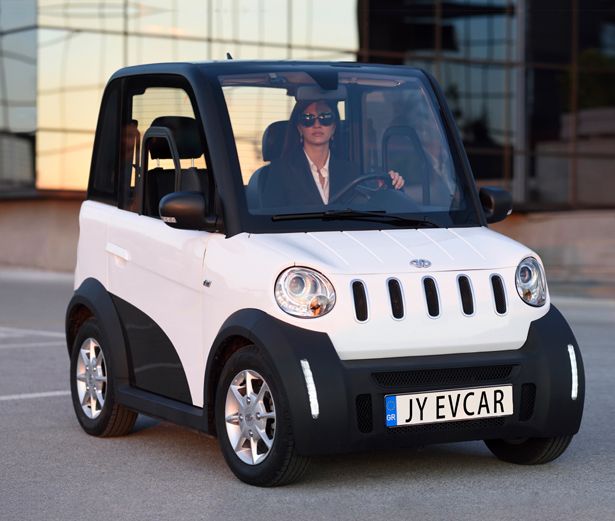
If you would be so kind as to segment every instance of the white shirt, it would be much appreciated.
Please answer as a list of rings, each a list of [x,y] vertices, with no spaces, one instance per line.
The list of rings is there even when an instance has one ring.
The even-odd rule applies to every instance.
[[[304,150],[304,153],[306,157],[317,188],[320,194],[324,204],[328,204],[329,196],[329,167],[330,151],[324,166],[320,170],[320,174],[325,179],[324,188],[321,184],[319,177],[318,169]]]

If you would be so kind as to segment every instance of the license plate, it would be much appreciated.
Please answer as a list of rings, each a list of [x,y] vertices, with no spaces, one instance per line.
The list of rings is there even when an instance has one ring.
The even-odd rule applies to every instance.
[[[385,396],[385,418],[387,427],[393,427],[485,418],[513,415],[513,408],[512,385],[487,387],[461,389],[420,393],[389,395]]]

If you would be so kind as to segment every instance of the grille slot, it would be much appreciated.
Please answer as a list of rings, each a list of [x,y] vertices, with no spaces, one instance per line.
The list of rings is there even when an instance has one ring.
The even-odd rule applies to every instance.
[[[491,281],[494,297],[495,305],[497,313],[502,315],[506,313],[507,309],[506,296],[504,286],[502,279],[499,275],[491,275]]]
[[[458,283],[462,306],[463,312],[465,315],[469,316],[474,314],[474,301],[472,292],[472,288],[468,277],[464,275],[458,276]]]
[[[422,386],[463,384],[471,386],[474,383],[479,383],[491,381],[500,381],[509,378],[514,365],[499,365],[497,366],[467,367],[463,368],[429,369],[381,372],[372,373],[373,378],[379,386],[387,388]]]
[[[505,424],[505,417],[496,417],[477,420],[467,420],[427,424],[412,426],[406,426],[387,429],[387,434],[392,437],[397,436],[404,436],[412,433],[414,434],[440,432],[454,432],[477,429],[484,429],[502,426]]]
[[[391,279],[388,281],[388,285],[392,314],[395,319],[400,319],[404,317],[404,308],[403,297],[400,282],[396,279]]]
[[[372,398],[370,394],[362,394],[356,396],[356,404],[357,424],[358,428],[361,433],[367,433],[372,432],[373,428]]]
[[[436,284],[435,280],[430,277],[426,277],[423,279],[423,283],[428,312],[430,316],[434,318],[439,316],[440,310],[438,295]]]
[[[519,421],[528,421],[532,416],[534,412],[536,393],[536,388],[535,384],[531,383],[527,383],[522,385],[521,392],[521,396],[519,410]]]
[[[368,312],[367,297],[365,287],[362,281],[354,281],[352,284],[352,288],[354,300],[355,308],[355,314],[358,321],[363,322],[367,320],[368,316]]]

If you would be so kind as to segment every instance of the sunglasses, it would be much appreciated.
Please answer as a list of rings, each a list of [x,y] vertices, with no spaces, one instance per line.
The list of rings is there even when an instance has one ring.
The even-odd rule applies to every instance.
[[[331,126],[334,122],[334,116],[332,112],[324,112],[317,115],[311,114],[303,114],[300,116],[299,123],[304,127],[313,127],[317,119],[322,126]]]

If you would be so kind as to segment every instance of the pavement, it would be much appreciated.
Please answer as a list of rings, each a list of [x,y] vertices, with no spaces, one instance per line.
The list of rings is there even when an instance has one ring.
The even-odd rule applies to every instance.
[[[587,378],[586,401],[582,428],[567,451],[555,462],[533,468],[502,463],[493,457],[480,441],[409,449],[315,458],[302,482],[278,489],[260,489],[238,482],[226,466],[214,438],[140,415],[134,432],[122,438],[98,439],[84,434],[75,418],[68,390],[68,358],[63,338],[64,310],[72,292],[72,275],[0,269],[0,520],[69,520],[90,517],[132,520],[172,519],[176,520],[249,518],[273,520],[356,519],[504,520],[606,520],[615,518],[615,401],[612,386],[615,369],[615,298],[595,298],[580,290],[559,295],[552,286],[553,300],[571,323],[583,352]]]

